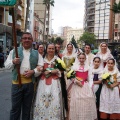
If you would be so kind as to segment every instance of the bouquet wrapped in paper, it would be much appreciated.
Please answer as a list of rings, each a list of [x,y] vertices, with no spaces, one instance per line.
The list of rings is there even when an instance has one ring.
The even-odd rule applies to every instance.
[[[71,69],[71,70],[67,72],[66,77],[67,75],[67,79],[75,78],[76,71],[75,73],[75,71]]]
[[[65,71],[66,70],[66,66],[64,62],[64,61],[59,58],[55,60],[55,68],[60,69],[58,70]]]
[[[111,75],[108,73],[104,73],[102,76],[102,80],[103,82],[107,82],[108,85],[110,85],[114,83],[110,81]]]

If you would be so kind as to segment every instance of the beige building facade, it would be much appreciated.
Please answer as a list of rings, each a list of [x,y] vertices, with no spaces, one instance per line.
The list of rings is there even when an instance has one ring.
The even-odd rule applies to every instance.
[[[82,35],[83,33],[83,29],[77,29],[79,28],[73,29],[74,28],[70,29],[67,31],[67,43],[69,43],[74,35],[74,39],[76,40],[76,43]]]
[[[49,18],[50,17],[48,22],[48,12],[45,5],[43,4],[43,0],[34,0],[34,11],[38,16],[39,18],[44,24],[43,34],[45,35],[43,38],[45,41],[47,36],[47,30],[48,32],[48,37],[51,37],[52,31],[52,19],[53,21],[52,16],[52,6],[50,6],[50,14]]]

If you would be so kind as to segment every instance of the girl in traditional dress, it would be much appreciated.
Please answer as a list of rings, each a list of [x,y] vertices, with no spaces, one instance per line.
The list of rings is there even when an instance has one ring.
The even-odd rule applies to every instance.
[[[97,52],[96,56],[101,58],[101,62],[105,68],[106,64],[106,63],[109,58],[113,58],[113,57],[110,50],[109,49],[107,44],[108,43],[102,42],[99,47],[98,54]]]
[[[73,79],[73,83],[74,82],[71,87],[70,85],[71,88],[67,89],[70,91],[70,98],[71,96],[70,103],[70,108],[69,119],[72,120],[95,120],[97,117],[97,115],[95,101],[95,97],[92,90],[93,81],[94,80],[90,79],[91,74],[89,70],[89,66],[87,61],[86,60],[86,55],[84,53],[80,53],[78,56],[78,61],[75,62],[72,68],[76,73],[75,77],[77,78]]]
[[[98,117],[98,120],[100,119],[99,112],[99,103],[100,95],[102,84],[101,85],[102,80],[101,82],[102,78],[102,76],[101,78],[103,71],[103,66],[101,65],[101,61],[100,57],[95,57],[93,60],[93,64],[92,62],[90,70],[92,73],[90,78],[93,80],[94,85],[93,86],[93,91],[96,96],[96,100],[97,112],[98,116],[97,114]]]
[[[57,60],[57,56],[53,55],[55,54],[55,48],[54,44],[49,44],[47,48],[47,54],[45,55],[44,62],[43,72],[39,82],[37,92],[34,106],[33,111],[33,120],[62,120],[63,118],[63,113],[62,102],[61,87],[60,83],[61,71],[60,73],[59,69],[54,69],[55,61],[56,58]]]
[[[100,110],[100,115],[101,119],[112,120],[120,120],[120,96],[119,89],[120,77],[120,73],[117,68],[115,62],[116,61],[112,58],[108,60],[107,63],[107,64],[104,70],[104,73],[109,73],[111,76],[109,80],[111,80],[109,81],[113,83],[112,84],[108,84],[108,82],[104,81],[103,84],[100,97],[100,107],[99,112]]]

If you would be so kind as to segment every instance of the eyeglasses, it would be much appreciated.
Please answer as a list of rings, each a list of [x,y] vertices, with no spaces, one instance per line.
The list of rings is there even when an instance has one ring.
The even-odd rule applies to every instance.
[[[28,40],[26,39],[31,40],[33,39],[29,37],[24,37],[21,39]]]

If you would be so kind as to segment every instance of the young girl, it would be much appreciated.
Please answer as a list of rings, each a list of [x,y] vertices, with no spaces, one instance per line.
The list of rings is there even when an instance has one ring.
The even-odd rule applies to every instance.
[[[72,68],[76,73],[76,78],[74,79],[74,83],[71,88],[70,90],[69,88],[70,92],[70,110],[69,119],[72,120],[95,120],[97,117],[95,101],[95,98],[91,88],[93,83],[93,81],[88,81],[93,79],[89,79],[90,75],[89,74],[89,66],[87,62],[86,61],[86,57],[84,53],[80,53],[78,56],[78,61],[75,62]]]
[[[118,120],[120,119],[120,101],[119,86],[120,78],[120,74],[116,66],[115,62],[116,61],[112,58],[108,60],[107,63],[107,64],[104,70],[104,73],[109,73],[111,75],[110,80],[113,83],[108,85],[108,83],[104,81],[103,84],[100,97],[100,108],[99,110],[101,114],[100,115],[101,119]]]
[[[101,78],[103,71],[103,67],[102,66],[100,57],[95,57],[93,60],[93,64],[91,66],[90,70],[92,73],[90,78],[92,79],[94,84],[93,85],[93,91],[96,96],[96,104],[97,108],[98,112],[97,110],[98,114],[98,120],[99,120],[99,102],[100,94],[102,86],[101,79],[103,78]]]

